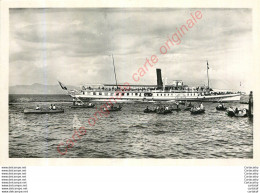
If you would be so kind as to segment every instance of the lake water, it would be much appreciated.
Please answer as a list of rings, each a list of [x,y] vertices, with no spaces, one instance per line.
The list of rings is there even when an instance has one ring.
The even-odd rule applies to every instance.
[[[122,111],[112,112],[107,117],[103,116],[97,120],[95,126],[91,127],[88,123],[88,119],[96,112],[96,108],[90,109],[70,109],[71,97],[64,95],[9,95],[9,158],[57,158],[61,157],[78,158],[158,158],[189,159],[196,158],[200,159],[209,158],[253,158],[253,121],[248,118],[244,118],[228,117],[225,112],[216,110],[217,103],[204,103],[206,113],[199,115],[191,115],[189,111],[174,112],[168,115],[152,114],[146,114],[142,112],[148,104],[152,109],[156,105],[152,103],[123,103]],[[55,103],[57,106],[65,109],[65,113],[57,114],[42,115],[31,114],[27,115],[23,113],[23,109],[28,108],[34,108],[38,104],[46,108],[50,105]],[[61,155],[57,150],[57,145],[63,142],[65,144],[68,139],[72,139],[75,130],[82,126],[87,129],[87,133],[75,142],[73,147],[67,149],[66,155]],[[227,106],[247,107],[247,105],[236,103],[229,103]],[[95,103],[98,108],[103,103]],[[172,103],[165,103],[166,106]]]

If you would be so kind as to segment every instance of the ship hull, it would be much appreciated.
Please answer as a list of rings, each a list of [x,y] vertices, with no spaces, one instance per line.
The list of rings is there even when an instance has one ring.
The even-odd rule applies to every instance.
[[[145,96],[120,96],[122,97],[113,96],[95,95],[97,96],[89,95],[76,95],[74,96],[84,101],[101,101],[101,102],[110,100],[114,100],[122,102],[133,102],[135,101],[142,102],[171,101],[178,101],[205,102],[220,102],[218,101],[227,102],[239,102],[240,100],[241,95],[239,94],[227,94],[219,95],[199,96],[187,96],[186,93],[182,93],[184,94],[179,94],[176,96],[153,96],[149,97]]]

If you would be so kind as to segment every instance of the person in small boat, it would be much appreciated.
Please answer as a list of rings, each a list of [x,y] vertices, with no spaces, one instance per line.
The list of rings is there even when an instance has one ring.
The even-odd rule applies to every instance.
[[[244,111],[239,109],[237,114],[240,115],[244,115]]]
[[[220,108],[224,108],[224,105],[221,101],[220,104],[217,106]]]
[[[177,110],[179,105],[179,104],[180,103],[176,102]]]
[[[36,107],[36,110],[40,110],[40,108],[38,104]]]
[[[165,110],[169,110],[169,109],[168,105],[166,108],[165,106]]]
[[[148,112],[149,109],[147,105],[146,109]]]
[[[83,104],[78,101],[76,101],[76,106],[82,106]]]
[[[243,115],[244,115],[248,114],[248,110],[244,108],[243,111]]]
[[[163,112],[165,110],[165,106],[163,106],[160,108],[160,112]]]
[[[235,113],[238,114],[239,112],[239,111],[237,107],[236,106]]]
[[[112,104],[110,109],[113,110],[120,108],[120,104],[119,107],[114,105],[115,104]]]
[[[92,106],[94,104],[90,103],[89,102],[88,106]]]
[[[114,106],[112,102],[111,104],[107,105],[107,109],[113,109],[113,105]]]
[[[188,106],[188,107],[192,107],[191,101]]]
[[[51,111],[53,109],[53,105],[51,104],[49,108]]]
[[[202,110],[204,109],[204,108],[202,101],[199,108]]]
[[[57,110],[56,109],[55,103],[52,108],[53,110]]]
[[[228,111],[233,111],[234,113],[234,109],[231,107],[229,107]]]
[[[116,109],[116,106],[112,105],[110,108],[110,110],[112,110]]]

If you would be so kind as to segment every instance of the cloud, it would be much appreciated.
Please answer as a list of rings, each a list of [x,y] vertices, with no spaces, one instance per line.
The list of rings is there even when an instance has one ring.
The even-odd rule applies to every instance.
[[[160,47],[191,17],[190,13],[194,14],[197,9],[166,9],[162,8],[156,9],[124,9],[88,8],[84,9],[10,9],[10,85],[40,83],[55,84],[57,79],[64,80],[67,84],[74,85],[89,83],[114,83],[114,78],[111,54],[114,54],[116,69],[119,82],[132,81],[131,76],[144,64],[146,59],[156,54],[160,61],[140,80],[140,84],[156,84],[155,68],[161,68],[164,77],[168,77],[168,84],[174,79],[181,79],[188,84],[206,84],[206,62],[208,59],[210,66],[210,76],[212,80],[213,87],[223,86],[222,81],[227,80],[231,83],[223,85],[237,90],[240,81],[245,82],[250,86],[250,73],[248,69],[252,64],[252,13],[250,9],[199,9],[202,13],[202,19],[198,20],[194,27],[184,34],[179,45],[172,46],[164,56],[160,54]]]

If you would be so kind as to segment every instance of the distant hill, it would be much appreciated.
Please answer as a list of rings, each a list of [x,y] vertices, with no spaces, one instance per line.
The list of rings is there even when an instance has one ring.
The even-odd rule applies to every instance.
[[[66,91],[61,89],[60,85],[45,85],[37,83],[35,83],[31,85],[22,85],[10,86],[9,89],[9,94],[67,94],[67,92]],[[66,85],[68,89],[79,89],[79,87],[72,86]]]

